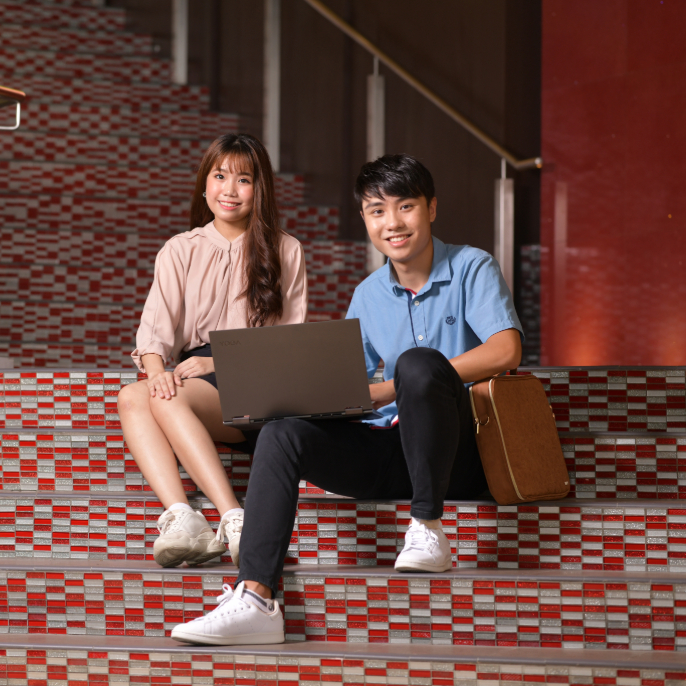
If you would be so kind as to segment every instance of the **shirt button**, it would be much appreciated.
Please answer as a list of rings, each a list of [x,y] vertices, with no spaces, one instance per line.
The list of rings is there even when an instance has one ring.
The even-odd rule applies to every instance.
[[[420,304],[418,300],[415,300],[414,303],[415,306],[418,306]]]
[[[423,335],[419,335],[418,338],[421,342],[424,338]]]

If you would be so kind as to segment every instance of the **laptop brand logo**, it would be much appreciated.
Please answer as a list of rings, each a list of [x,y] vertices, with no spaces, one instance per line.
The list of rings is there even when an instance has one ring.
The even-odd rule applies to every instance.
[[[231,346],[240,345],[240,341],[238,340],[227,340],[225,341],[220,341],[220,345],[225,347],[227,346]]]

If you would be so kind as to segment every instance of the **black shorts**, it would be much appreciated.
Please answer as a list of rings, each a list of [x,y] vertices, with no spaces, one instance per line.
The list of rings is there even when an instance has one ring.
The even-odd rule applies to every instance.
[[[230,447],[235,450],[251,454],[254,453],[255,447],[259,433],[259,429],[254,431],[244,431],[245,440],[238,443],[225,443]],[[180,363],[191,357],[212,357],[212,353],[210,343],[200,347],[180,353]],[[218,389],[216,375],[213,371],[212,373],[197,378],[206,381]]]

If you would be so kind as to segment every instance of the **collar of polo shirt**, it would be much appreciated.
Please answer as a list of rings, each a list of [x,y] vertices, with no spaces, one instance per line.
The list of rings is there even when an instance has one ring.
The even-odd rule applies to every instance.
[[[451,282],[453,274],[445,244],[437,238],[432,236],[433,247],[434,251],[433,256],[432,266],[428,281],[416,295],[418,296],[428,292],[432,287],[433,283],[444,282]],[[396,295],[405,295],[406,289],[398,281],[391,266],[390,259],[385,266],[388,271],[388,282],[390,287]]]

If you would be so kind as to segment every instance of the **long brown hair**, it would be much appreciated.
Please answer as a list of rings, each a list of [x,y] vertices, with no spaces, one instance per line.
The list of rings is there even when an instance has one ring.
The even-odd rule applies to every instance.
[[[254,188],[253,208],[249,216],[246,234],[243,263],[246,286],[241,296],[247,299],[249,325],[255,327],[277,320],[283,314],[283,301],[280,282],[281,268],[279,249],[281,233],[279,214],[275,197],[273,168],[266,149],[258,139],[248,134],[227,134],[215,140],[208,148],[199,167],[190,211],[190,228],[201,227],[215,219],[203,196],[209,174],[226,160],[233,169],[252,173]]]

